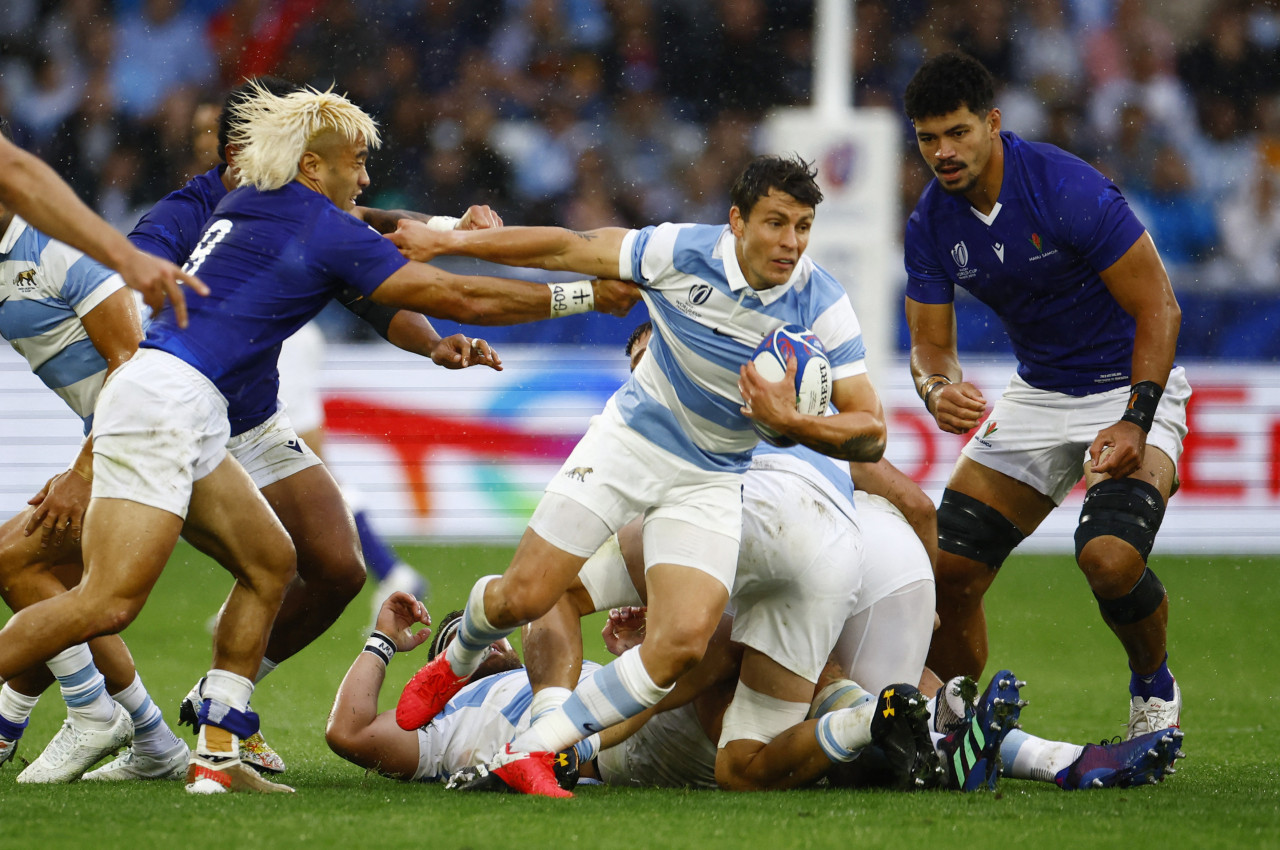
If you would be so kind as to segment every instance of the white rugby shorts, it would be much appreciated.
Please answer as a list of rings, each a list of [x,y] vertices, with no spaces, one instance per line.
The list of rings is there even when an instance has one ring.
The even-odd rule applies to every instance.
[[[612,402],[597,416],[550,483],[528,526],[551,544],[585,558],[595,552],[610,534],[638,515],[645,515],[645,567],[662,562],[695,568],[714,576],[728,589],[732,587],[741,527],[741,473],[706,471],[654,445],[623,423]],[[654,534],[656,528],[677,529],[677,534]],[[600,522],[580,521],[587,514]]]
[[[279,397],[297,432],[306,433],[322,428],[325,422],[323,406],[320,390],[320,377],[325,355],[325,340],[322,332],[314,321],[305,325],[283,342],[278,362],[279,384]]]
[[[110,376],[99,398],[94,417],[94,497],[125,499],[165,510],[185,519],[194,483],[209,474],[226,456],[230,428],[227,416],[227,402],[210,380],[195,368],[167,352],[142,348]]]
[[[862,582],[864,539],[858,525],[832,504],[826,495],[805,479],[790,472],[752,468],[744,477],[742,531],[737,572],[730,603],[735,612],[731,639],[755,649],[808,681],[816,682],[852,608]]]
[[[227,445],[227,450],[246,470],[259,490],[303,470],[321,463],[320,459],[296,433],[285,410],[280,409],[270,418],[256,427],[231,438]]]
[[[928,555],[918,536],[897,508],[882,497],[857,491],[854,497],[864,544],[862,583],[852,616],[846,621],[837,640],[834,655],[848,676],[874,694],[887,685],[902,682],[915,684],[921,676],[933,630],[935,606],[934,579]]]
[[[1083,398],[1034,388],[1015,374],[988,417],[965,446],[962,454],[976,462],[1023,482],[1051,498],[1059,506],[1083,475],[1083,463],[1088,457],[1088,450],[1099,431],[1121,420],[1131,391],[1127,385]],[[1181,366],[1172,369],[1145,445],[1162,450],[1175,464],[1179,461],[1187,428],[1186,407],[1192,391]]]

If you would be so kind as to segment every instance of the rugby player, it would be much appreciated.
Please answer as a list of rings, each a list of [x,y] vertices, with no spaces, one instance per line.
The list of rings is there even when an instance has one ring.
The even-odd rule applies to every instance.
[[[279,98],[263,90],[236,105],[244,120],[236,134],[240,188],[221,202],[187,265],[215,281],[212,294],[192,308],[190,326],[180,332],[173,310],[154,319],[138,353],[112,375],[95,412],[94,493],[84,524],[85,577],[78,589],[19,611],[0,632],[0,678],[10,676],[88,637],[119,631],[136,616],[181,533],[195,531],[237,580],[216,624],[213,663],[203,690],[200,734],[188,771],[190,793],[287,792],[293,790],[262,778],[239,762],[238,740],[256,733],[259,721],[247,706],[273,621],[295,572],[294,545],[243,468],[227,454],[230,405],[269,417],[276,407],[275,361],[281,341],[314,316],[344,283],[374,300],[470,323],[510,323],[555,317],[554,287],[493,278],[460,278],[404,258],[385,239],[349,214],[368,179],[364,161],[380,139],[370,117],[335,93],[307,90]],[[636,300],[633,288],[619,282],[584,283],[598,309],[625,313]]]
[[[936,177],[925,189],[906,227],[907,319],[911,341],[911,371],[921,398],[941,430],[962,435],[977,427],[988,409],[985,394],[964,377],[957,352],[954,289],[964,287],[996,312],[1008,332],[1019,364],[1016,373],[958,459],[938,509],[940,555],[937,568],[939,628],[933,640],[928,664],[941,675],[980,674],[989,653],[983,599],[1008,554],[1058,506],[1084,474],[1088,486],[1075,536],[1077,562],[1097,600],[1103,618],[1127,654],[1131,674],[1128,737],[1179,725],[1181,696],[1167,663],[1168,594],[1147,561],[1177,479],[1190,389],[1184,371],[1173,363],[1181,313],[1154,242],[1114,184],[1080,159],[1052,145],[1026,141],[1002,128],[992,77],[979,61],[961,53],[947,53],[924,62],[907,86],[904,103],[921,155]]]
[[[804,255],[816,209],[822,197],[811,166],[802,160],[768,156],[751,161],[734,185],[728,226],[665,224],[638,230],[608,228],[579,234],[559,228],[504,228],[500,231],[435,233],[416,222],[403,222],[391,239],[415,260],[453,253],[508,264],[634,280],[640,284],[657,330],[647,356],[627,384],[612,397],[546,490],[505,574],[480,578],[470,594],[458,640],[419,673],[400,697],[398,719],[404,728],[417,728],[468,680],[490,643],[551,610],[591,554],[626,522],[643,513],[650,639],[579,684],[560,706],[537,709],[538,720],[500,755],[493,768],[524,792],[568,797],[552,780],[551,754],[656,704],[701,657],[724,609],[733,583],[741,524],[740,482],[758,438],[752,419],[819,452],[857,461],[878,461],[884,450],[885,426],[879,399],[866,374],[860,329],[843,286]],[[822,417],[800,414],[785,382],[769,383],[747,361],[763,336],[789,322],[811,329],[825,346],[832,367],[834,415]],[[905,701],[912,695],[898,690],[892,698]]]
[[[80,580],[80,536],[92,479],[92,415],[104,380],[135,353],[143,332],[135,293],[125,287],[119,275],[75,249],[36,230],[7,207],[0,205],[0,332],[29,363],[33,371],[83,420],[86,437],[70,468],[50,479],[26,509],[0,526],[0,596],[15,611],[65,591]],[[104,756],[133,741],[137,752],[156,763],[161,774],[185,773],[188,749],[169,729],[135,670],[132,657],[120,637],[112,635],[73,645],[0,687],[0,764],[12,759],[40,695],[57,677],[69,717],[46,749],[17,776],[18,783],[60,783],[73,781]]]

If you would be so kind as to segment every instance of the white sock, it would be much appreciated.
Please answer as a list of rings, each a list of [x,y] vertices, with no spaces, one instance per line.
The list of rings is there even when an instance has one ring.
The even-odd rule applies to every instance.
[[[20,693],[7,684],[0,687],[0,719],[16,727],[25,726],[26,722],[40,698],[39,694],[32,696]]]
[[[94,664],[88,645],[83,643],[68,648],[48,661],[47,665],[59,682],[63,698],[67,704],[69,716],[91,726],[104,727],[112,721],[116,705],[106,693],[105,680]]]
[[[878,700],[869,700],[849,708],[841,709],[824,715],[819,719],[815,732],[820,748],[834,762],[851,762],[857,752],[871,743],[870,725]]]
[[[538,718],[562,705],[571,695],[572,691],[566,687],[544,687],[534,694],[530,708],[530,714],[532,721],[536,722]]]
[[[139,676],[135,675],[133,683],[111,697],[128,711],[134,723],[133,749],[137,753],[156,756],[173,752],[181,742],[164,721],[161,711],[151,698]]]
[[[1002,776],[1019,779],[1026,779],[1045,782],[1053,782],[1056,774],[1074,762],[1083,752],[1083,746],[1062,742],[1050,741],[1032,736],[1019,729],[1013,729],[1008,733],[1001,746]]]
[[[206,676],[206,680],[202,690],[202,698],[220,702],[236,710],[243,712],[248,711],[248,705],[254,686],[252,682],[246,678],[225,670],[211,669]]]
[[[639,713],[660,701],[671,689],[655,685],[640,659],[639,647],[634,647],[614,661],[583,679],[562,706],[548,713],[512,742],[512,748],[528,752],[543,751],[557,752],[587,737]]]
[[[452,671],[458,676],[470,676],[487,656],[490,644],[509,635],[513,629],[496,628],[488,621],[484,606],[484,591],[488,584],[501,576],[492,575],[483,577],[477,581],[470,592],[456,637],[446,649],[445,655]]]

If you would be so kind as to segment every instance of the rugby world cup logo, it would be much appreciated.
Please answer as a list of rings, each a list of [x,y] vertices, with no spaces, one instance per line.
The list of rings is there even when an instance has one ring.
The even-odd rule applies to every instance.
[[[967,247],[962,240],[954,246],[951,252],[952,260],[961,268],[966,267],[969,259],[969,253]]]
[[[706,302],[712,293],[712,287],[708,284],[702,282],[691,287],[688,297],[690,302],[696,305],[700,305]]]

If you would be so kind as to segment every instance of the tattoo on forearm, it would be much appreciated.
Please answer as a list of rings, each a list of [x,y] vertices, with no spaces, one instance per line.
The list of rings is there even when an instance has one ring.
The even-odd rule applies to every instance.
[[[580,231],[571,231],[573,235],[585,241],[592,241],[598,238],[598,234]]]
[[[838,445],[829,443],[812,443],[811,447],[831,457],[854,462],[874,463],[883,456],[884,444],[882,440],[869,435],[856,435]]]

